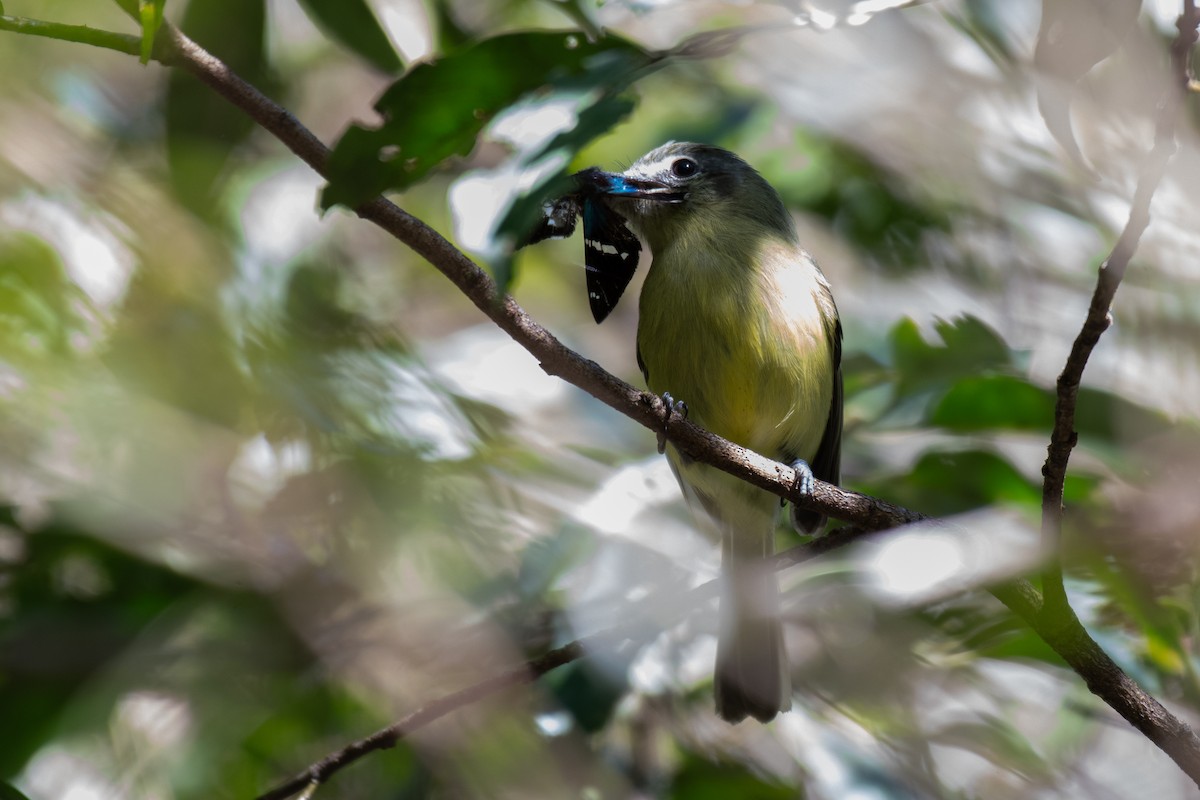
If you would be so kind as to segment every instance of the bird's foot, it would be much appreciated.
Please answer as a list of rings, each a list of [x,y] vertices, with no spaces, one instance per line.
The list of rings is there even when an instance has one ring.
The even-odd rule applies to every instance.
[[[674,416],[677,415],[684,419],[688,417],[688,408],[686,402],[673,398],[669,392],[665,392],[660,396],[666,409],[661,430],[657,433],[657,449],[659,454],[665,453],[666,445],[666,431]],[[811,471],[810,473],[810,489],[811,487]]]
[[[793,490],[804,496],[811,495],[814,487],[815,478],[811,468],[805,460],[801,459],[797,459],[789,463],[795,473],[793,484]],[[781,500],[781,505],[785,504],[786,500]]]

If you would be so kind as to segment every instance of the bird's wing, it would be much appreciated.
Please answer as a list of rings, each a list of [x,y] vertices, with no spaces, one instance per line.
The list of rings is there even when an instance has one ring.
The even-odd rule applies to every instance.
[[[815,478],[837,485],[840,479],[840,461],[843,420],[843,380],[841,364],[842,346],[842,328],[836,313],[825,320],[830,343],[832,362],[834,370],[832,399],[825,429],[817,453],[809,465]],[[793,525],[798,532],[815,533],[824,525],[826,517],[818,512],[791,505],[791,516]]]
[[[842,328],[839,320],[835,316],[830,327],[829,336],[831,344],[834,373],[834,384],[830,410],[823,436],[816,455],[811,464],[814,476],[829,483],[838,484],[840,477],[840,459],[843,422],[843,380],[841,364],[842,338]]]

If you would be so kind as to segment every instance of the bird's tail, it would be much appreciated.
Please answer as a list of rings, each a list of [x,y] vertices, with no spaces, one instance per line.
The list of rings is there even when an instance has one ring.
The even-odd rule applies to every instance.
[[[769,561],[773,551],[773,531],[758,537],[749,531],[726,530],[723,535],[721,617],[714,687],[716,709],[719,715],[730,722],[737,722],[748,716],[766,722],[791,707],[791,688],[786,656],[783,646],[778,582]]]

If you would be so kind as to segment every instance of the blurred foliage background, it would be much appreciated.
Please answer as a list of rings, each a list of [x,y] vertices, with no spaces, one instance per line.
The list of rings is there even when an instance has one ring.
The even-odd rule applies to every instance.
[[[996,798],[1188,796],[1189,780],[1117,716],[982,587],[1037,568],[1040,475],[1058,371],[1083,318],[1098,266],[1124,223],[1165,80],[1176,2],[951,0],[888,10],[885,3],[526,0],[179,0],[164,14],[333,143],[339,178],[330,186],[190,76],[114,52],[0,31],[0,106],[0,789],[32,798],[248,798],[421,704],[567,641],[644,613],[715,574],[717,553],[694,533],[651,434],[540,369],[425,262],[335,204],[381,189],[503,275],[526,310],[579,351],[635,384],[636,286],[601,328],[587,312],[579,237],[511,253],[512,205],[522,190],[591,164],[613,169],[668,139],[707,140],[738,151],[779,188],[833,285],[846,329],[846,485],[934,515],[960,515],[965,534],[894,533],[784,573],[796,709],[770,726],[723,724],[711,714],[712,608],[659,620],[650,644],[603,653],[459,712],[341,773],[319,794],[342,797]],[[1067,568],[1071,601],[1100,643],[1149,690],[1194,724],[1199,710],[1194,567],[1199,527],[1200,165],[1193,98],[1148,229],[1086,377],[1068,495]],[[115,3],[7,0],[4,13],[137,33]],[[726,49],[690,36],[750,27]]]

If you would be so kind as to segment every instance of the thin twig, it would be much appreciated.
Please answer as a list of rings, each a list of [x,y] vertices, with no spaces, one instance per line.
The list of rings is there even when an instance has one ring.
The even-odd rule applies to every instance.
[[[406,736],[432,722],[458,709],[479,701],[501,690],[531,682],[549,671],[581,658],[595,642],[606,636],[597,634],[548,652],[537,658],[480,682],[432,701],[405,716],[393,724],[349,745],[314,764],[297,777],[261,795],[257,800],[284,800],[312,786],[322,784],[338,771],[372,752],[393,747]]]
[[[91,45],[135,56],[140,54],[141,38],[137,36],[112,32],[87,26],[62,24],[15,16],[0,15],[0,30],[76,43]]]
[[[720,580],[714,579],[665,602],[657,597],[642,603],[641,608],[652,609],[652,613],[635,613],[628,621],[572,642],[477,683],[439,698],[406,715],[396,722],[323,758],[292,779],[259,796],[258,800],[282,800],[300,792],[310,785],[324,783],[334,774],[371,752],[393,747],[402,739],[428,724],[450,713],[505,689],[529,683],[557,668],[599,651],[611,651],[624,642],[646,640],[661,630],[663,623],[679,619],[717,596]],[[804,562],[863,537],[867,533],[861,529],[845,527],[811,543],[791,548],[774,556],[773,567],[779,570]]]
[[[1171,46],[1171,82],[1159,104],[1155,130],[1155,142],[1142,168],[1126,224],[1107,259],[1100,266],[1096,285],[1084,323],[1074,342],[1062,373],[1058,377],[1053,431],[1043,469],[1042,534],[1055,560],[1043,575],[1046,614],[1074,616],[1067,601],[1059,558],[1065,478],[1071,453],[1078,439],[1074,426],[1081,377],[1089,358],[1101,336],[1111,323],[1110,308],[1129,263],[1150,220],[1150,206],[1155,192],[1176,149],[1176,128],[1191,79],[1190,56],[1197,39],[1197,28],[1200,23],[1194,0],[1184,0],[1184,9],[1176,24],[1178,33]]]

